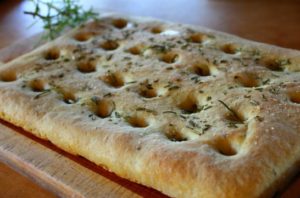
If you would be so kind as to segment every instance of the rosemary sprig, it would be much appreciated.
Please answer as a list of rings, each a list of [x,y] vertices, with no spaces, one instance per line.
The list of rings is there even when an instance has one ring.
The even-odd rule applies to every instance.
[[[48,40],[48,39],[52,40],[57,37],[60,33],[68,27],[74,27],[81,24],[89,19],[95,19],[98,14],[94,12],[91,7],[89,10],[84,10],[81,5],[78,4],[78,0],[53,0],[49,2],[42,0],[28,0],[33,3],[34,7],[34,11],[24,11],[24,14],[30,15],[34,18],[41,20],[43,24],[43,28],[47,31],[43,38]]]

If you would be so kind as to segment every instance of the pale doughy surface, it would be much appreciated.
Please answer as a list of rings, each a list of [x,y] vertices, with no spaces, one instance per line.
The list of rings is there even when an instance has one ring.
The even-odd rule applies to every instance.
[[[84,157],[127,179],[155,188],[172,197],[260,197],[271,196],[288,181],[297,170],[300,158],[300,52],[252,42],[230,35],[203,28],[143,18],[133,18],[110,14],[102,16],[98,21],[86,24],[39,48],[0,67],[0,112],[1,118],[21,127],[42,138],[47,139],[68,152]]]

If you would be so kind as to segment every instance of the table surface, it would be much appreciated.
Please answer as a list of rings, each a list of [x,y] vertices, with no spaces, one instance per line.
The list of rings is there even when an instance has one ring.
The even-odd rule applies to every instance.
[[[234,34],[249,39],[257,41],[300,50],[300,39],[299,35],[300,31],[300,2],[296,0],[277,1],[273,0],[254,0],[250,1],[236,0],[191,0],[187,1],[181,0],[129,0],[102,0],[100,1],[92,0],[81,1],[86,8],[92,6],[97,10],[114,11],[131,15],[142,16],[148,16],[176,22],[193,24],[203,26],[225,32]],[[5,47],[21,39],[24,39],[42,31],[42,24],[38,23],[31,28],[27,28],[35,21],[30,17],[23,14],[23,11],[32,9],[32,5],[28,2],[24,1],[10,0],[0,0],[0,48]],[[0,162],[0,189],[5,197],[54,197],[54,195],[42,188],[25,177],[17,173],[7,166]]]

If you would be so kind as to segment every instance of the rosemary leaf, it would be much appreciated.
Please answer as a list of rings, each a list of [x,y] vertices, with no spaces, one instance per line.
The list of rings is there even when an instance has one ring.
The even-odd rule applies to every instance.
[[[240,120],[240,119],[236,112],[229,107],[226,103],[221,100],[218,100],[225,108],[231,112],[234,117],[238,120]]]

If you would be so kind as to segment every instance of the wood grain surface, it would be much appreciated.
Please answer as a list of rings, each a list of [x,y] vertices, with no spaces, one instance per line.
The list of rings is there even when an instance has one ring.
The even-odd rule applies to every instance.
[[[0,160],[4,162],[10,166],[26,175],[55,194],[60,197],[114,197],[135,198],[139,197],[154,198],[164,198],[166,197],[159,192],[121,178],[111,173],[81,157],[69,154],[59,149],[47,141],[37,138],[25,131],[6,122],[0,120]]]
[[[87,8],[91,6],[98,10],[115,11],[131,15],[144,16],[149,16],[172,21],[177,22],[199,25],[237,35],[249,39],[294,49],[300,49],[300,39],[299,35],[300,29],[300,0],[250,0],[252,1],[241,0],[142,0],[81,0],[82,4]],[[0,48],[8,45],[20,39],[29,37],[41,31],[43,26],[39,22],[31,28],[27,28],[35,21],[31,17],[23,14],[24,10],[32,9],[31,4],[26,1],[16,0],[0,0]]]
[[[0,161],[5,162],[8,166],[0,162],[0,189],[2,193],[0,197],[53,197],[53,192],[59,195],[96,195],[100,197],[118,197],[122,196],[129,197],[133,196],[140,197],[164,197],[160,193],[122,179],[96,166],[84,159],[66,154],[49,143],[30,136],[25,132],[6,123],[1,121],[0,132]],[[191,0],[187,1],[181,0],[129,0],[88,0],[81,1],[86,8],[92,6],[98,10],[114,11],[132,15],[149,16],[176,22],[195,24],[234,34],[249,39],[289,48],[300,49],[300,1],[294,0],[279,1],[265,0],[254,0],[250,1],[236,0]],[[6,57],[3,61],[7,61],[15,54],[19,54],[31,48],[32,45],[25,46],[18,40],[33,42],[26,39],[42,31],[42,26],[39,22],[33,28],[27,29],[33,22],[32,18],[23,14],[23,10],[32,8],[31,4],[25,1],[9,0],[0,0],[0,49],[16,43],[18,51],[11,54],[9,50],[2,51],[2,55]],[[71,178],[70,186],[65,186],[57,181],[57,173],[51,169],[51,160],[62,160],[60,166],[54,164],[52,169],[60,170],[67,164],[76,167],[71,169],[72,173],[87,173],[86,179],[97,177],[94,182],[105,188],[101,196],[91,189],[87,189],[92,194],[85,194],[76,181],[82,181],[77,177]],[[300,197],[300,179],[297,179],[282,197]],[[34,172],[42,167],[48,167],[53,175],[48,175],[42,172]],[[13,143],[13,141],[22,142],[21,146],[13,147],[5,146],[8,142]],[[3,159],[3,155],[8,156],[13,152],[21,154],[24,158],[13,155],[11,159]],[[11,168],[25,173],[29,180],[15,172]],[[37,149],[37,153],[25,152],[29,149]],[[67,194],[75,192],[70,189],[76,189],[78,194]],[[47,155],[47,161],[40,160]],[[47,188],[51,192],[45,191],[41,187]],[[57,188],[65,190],[57,192]],[[39,150],[44,151],[39,154]],[[50,186],[48,180],[52,182]]]

